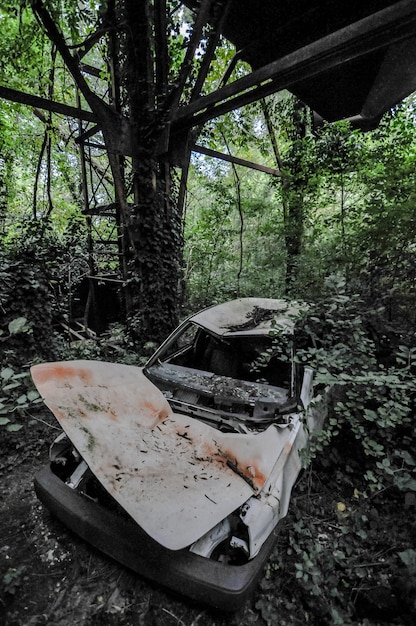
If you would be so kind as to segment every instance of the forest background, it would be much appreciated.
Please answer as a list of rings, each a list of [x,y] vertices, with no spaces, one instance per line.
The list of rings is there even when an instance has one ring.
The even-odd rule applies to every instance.
[[[384,115],[377,129],[363,133],[344,122],[314,126],[312,113],[286,91],[207,123],[198,138],[206,147],[275,169],[275,176],[194,152],[191,160],[178,244],[182,261],[178,293],[181,317],[204,306],[241,296],[288,297],[313,303],[310,327],[324,329],[324,339],[307,357],[315,363],[319,381],[338,384],[339,393],[327,426],[313,448],[307,471],[297,488],[291,512],[252,605],[235,618],[235,624],[413,624],[416,613],[416,557],[414,523],[416,500],[414,403],[415,320],[416,182],[416,100],[412,96]],[[119,272],[117,257],[108,253],[108,242],[117,237],[112,217],[85,212],[83,164],[72,120],[2,100],[0,108],[0,437],[4,451],[35,450],[44,413],[28,376],[29,365],[42,360],[95,358],[141,365],[159,337],[137,335],[137,310],[126,311],[120,303],[120,283],[103,280]],[[30,12],[1,3],[1,77],[15,88],[70,100],[74,94],[67,71]],[[98,602],[83,623],[150,624],[157,609],[140,606],[128,587],[119,589],[128,601],[116,615]],[[19,624],[19,602],[30,583],[30,565],[15,561],[2,572],[3,605]],[[94,18],[92,4],[85,3],[83,16],[64,7],[57,19],[69,38],[85,37]],[[159,596],[159,623],[196,623],[202,613],[164,596]],[[102,204],[108,203],[114,190],[100,155],[89,152],[90,180],[105,183],[95,195]],[[85,285],[93,269],[106,301],[118,305],[91,311]],[[171,39],[171,62],[180,64],[188,35],[185,12]],[[224,41],[217,67],[233,54]],[[180,177],[173,171],[172,194],[180,193]],[[221,624],[225,618],[204,614],[204,623]],[[219,68],[208,79],[218,81]],[[173,328],[165,321],[165,335]],[[157,271],[152,276],[157,290]]]

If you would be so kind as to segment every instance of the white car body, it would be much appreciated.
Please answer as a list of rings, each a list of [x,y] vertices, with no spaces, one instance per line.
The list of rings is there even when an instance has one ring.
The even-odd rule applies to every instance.
[[[224,563],[245,563],[255,558],[288,509],[292,488],[302,467],[300,451],[307,446],[311,433],[321,427],[326,415],[326,396],[314,390],[312,370],[296,362],[296,326],[307,306],[281,300],[242,298],[204,310],[190,317],[167,339],[143,368],[96,361],[77,361],[43,364],[32,367],[32,376],[42,397],[55,415],[74,448],[75,463],[66,479],[66,485],[81,492],[83,483],[91,473],[104,489],[151,538],[166,549],[176,551],[186,550],[192,554]],[[52,462],[65,464],[69,459],[59,456],[65,444],[61,435],[52,447]]]

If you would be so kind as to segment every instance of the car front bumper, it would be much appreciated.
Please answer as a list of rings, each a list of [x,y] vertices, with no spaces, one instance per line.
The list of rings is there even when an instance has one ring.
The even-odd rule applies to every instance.
[[[84,540],[105,554],[137,573],[181,595],[186,596],[197,602],[225,611],[235,611],[242,607],[252,595],[276,540],[277,528],[272,532],[255,558],[242,565],[234,565],[224,564],[192,553],[186,549],[174,551],[165,548],[148,536],[134,521],[100,505],[66,485],[52,470],[48,464],[35,476],[35,490],[38,497],[45,507],[65,525]]]

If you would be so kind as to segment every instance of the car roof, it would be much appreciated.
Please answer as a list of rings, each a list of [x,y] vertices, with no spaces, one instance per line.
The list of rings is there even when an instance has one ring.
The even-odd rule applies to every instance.
[[[267,335],[271,330],[276,328],[285,332],[291,332],[303,313],[309,309],[307,304],[288,300],[250,297],[251,298],[240,298],[210,307],[190,317],[189,320],[218,335],[223,336]]]

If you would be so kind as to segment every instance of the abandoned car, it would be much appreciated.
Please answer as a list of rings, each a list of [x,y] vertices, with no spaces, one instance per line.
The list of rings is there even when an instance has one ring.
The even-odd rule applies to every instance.
[[[32,367],[32,377],[43,399],[55,415],[63,430],[51,447],[50,464],[35,477],[35,488],[39,498],[63,523],[100,550],[135,571],[179,593],[221,609],[236,610],[250,597],[275,542],[278,522],[287,512],[292,488],[301,468],[300,451],[306,447],[312,431],[321,427],[326,415],[326,395],[313,384],[313,371],[296,361],[296,327],[307,307],[280,299],[242,298],[203,310],[184,321],[154,354],[143,368],[96,361],[73,361],[41,364]]]

